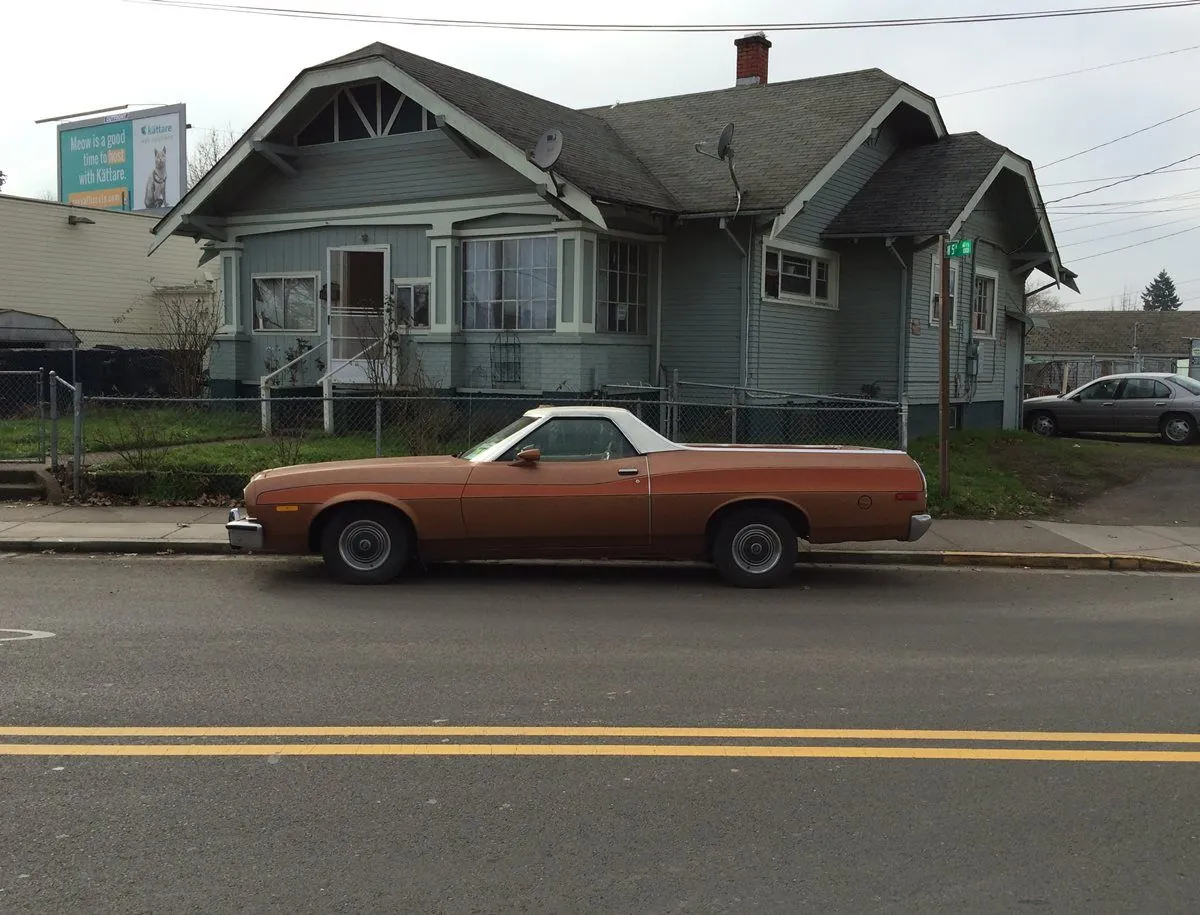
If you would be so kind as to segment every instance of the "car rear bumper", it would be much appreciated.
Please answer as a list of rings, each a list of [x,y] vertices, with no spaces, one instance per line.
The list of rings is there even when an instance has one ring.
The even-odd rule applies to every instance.
[[[925,513],[911,515],[907,542],[917,541],[927,533],[932,525],[932,518],[930,514]]]
[[[262,524],[249,516],[243,508],[234,508],[229,511],[226,528],[231,549],[262,550],[264,541]]]

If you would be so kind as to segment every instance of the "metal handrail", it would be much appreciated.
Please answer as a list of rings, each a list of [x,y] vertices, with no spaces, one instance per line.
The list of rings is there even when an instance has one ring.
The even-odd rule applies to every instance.
[[[362,357],[372,350],[384,343],[383,338],[375,341],[357,354],[349,359],[344,361],[337,367],[326,372],[322,377],[317,380],[317,384],[322,384],[327,380],[331,379],[335,375],[350,364]]]
[[[271,382],[277,377],[295,365],[326,347],[328,341],[322,340],[315,346],[305,351],[282,366],[273,372],[260,378],[260,387],[265,389],[271,386]]]

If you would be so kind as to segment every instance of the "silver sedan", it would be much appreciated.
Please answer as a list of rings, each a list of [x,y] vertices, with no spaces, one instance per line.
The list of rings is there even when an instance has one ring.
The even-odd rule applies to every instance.
[[[1049,436],[1073,432],[1112,433],[1157,433],[1169,444],[1184,445],[1195,440],[1200,422],[1200,381],[1182,375],[1167,373],[1128,373],[1102,377],[1063,395],[1030,398],[1024,401],[1023,410],[1025,427],[1040,435]]]

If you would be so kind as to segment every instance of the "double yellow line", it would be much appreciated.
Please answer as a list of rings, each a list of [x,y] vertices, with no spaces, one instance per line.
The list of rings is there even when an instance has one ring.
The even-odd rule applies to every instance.
[[[201,757],[272,756],[508,756],[888,759],[1148,763],[1169,762],[1200,763],[1200,734],[1162,733],[880,729],[489,726],[152,727],[2,726],[0,732],[0,756]],[[72,738],[71,742],[43,742],[50,738]]]

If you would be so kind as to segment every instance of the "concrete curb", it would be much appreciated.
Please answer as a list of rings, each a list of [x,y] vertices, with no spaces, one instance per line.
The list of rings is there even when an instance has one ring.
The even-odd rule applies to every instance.
[[[802,553],[799,558],[800,563],[816,564],[896,565],[1084,570],[1200,573],[1200,563],[1143,556],[1095,553],[1083,554],[1048,553],[1014,553],[971,551],[888,551],[822,550],[818,549]]]
[[[38,539],[34,540],[0,539],[0,552],[27,552],[143,554],[231,555],[234,553],[227,543],[200,541],[168,541],[156,539],[144,540],[79,539]]]
[[[800,553],[799,564],[810,564],[969,567],[1191,573],[1200,573],[1200,563],[1133,555],[1102,554],[1022,553],[951,551],[823,550],[818,549]],[[178,555],[268,555],[233,550],[224,542],[198,541],[68,539],[49,539],[27,540],[0,538],[0,552],[31,552]]]

